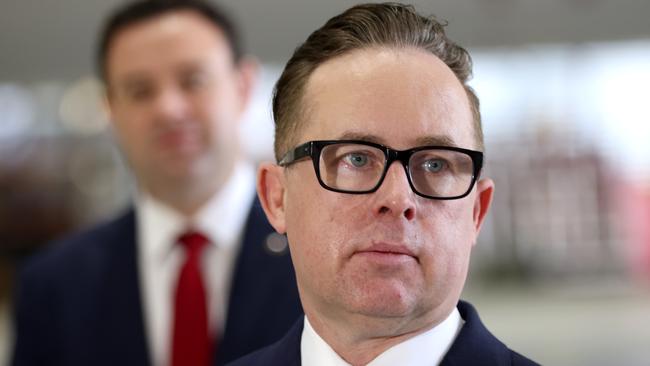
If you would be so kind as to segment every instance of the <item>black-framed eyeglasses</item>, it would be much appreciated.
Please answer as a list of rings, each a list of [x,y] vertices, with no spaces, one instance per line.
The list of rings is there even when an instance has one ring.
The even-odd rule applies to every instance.
[[[426,198],[445,200],[462,198],[468,195],[480,174],[483,162],[483,152],[448,146],[421,146],[405,150],[395,150],[377,143],[357,140],[319,140],[306,142],[287,152],[278,164],[285,167],[307,157],[311,157],[317,178],[322,187],[331,191],[355,194],[371,193],[376,191],[381,185],[391,164],[396,161],[400,161],[404,167],[409,184],[415,193]]]

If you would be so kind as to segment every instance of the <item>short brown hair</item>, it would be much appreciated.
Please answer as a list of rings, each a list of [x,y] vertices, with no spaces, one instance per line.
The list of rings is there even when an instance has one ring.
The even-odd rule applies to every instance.
[[[444,28],[446,24],[441,23],[433,16],[425,17],[417,13],[413,6],[396,3],[383,3],[379,4],[363,4],[355,6],[332,18],[319,29],[313,32],[302,45],[297,48],[288,62],[275,87],[273,99],[273,111],[275,123],[275,155],[278,160],[296,143],[297,133],[303,122],[304,108],[302,101],[305,86],[310,76],[318,66],[331,59],[354,50],[375,47],[416,47],[432,53],[444,62],[454,73],[465,88],[473,113],[477,145],[483,150],[483,138],[478,99],[472,88],[467,85],[472,73],[472,61],[468,52],[447,38]]]
[[[202,16],[223,32],[231,49],[235,63],[239,61],[243,54],[243,47],[239,31],[230,16],[221,8],[205,0],[140,0],[128,3],[117,9],[107,20],[99,37],[99,42],[96,55],[97,71],[102,80],[107,81],[108,74],[107,65],[107,60],[110,47],[119,32],[132,25],[170,13],[189,10],[193,11]]]

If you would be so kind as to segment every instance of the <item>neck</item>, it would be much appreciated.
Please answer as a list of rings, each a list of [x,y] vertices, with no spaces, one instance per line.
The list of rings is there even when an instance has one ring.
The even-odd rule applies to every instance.
[[[197,213],[213,196],[222,189],[227,176],[219,180],[206,178],[199,180],[184,182],[176,182],[176,184],[147,184],[147,182],[140,182],[141,188],[157,200],[172,208],[186,217],[190,217]]]
[[[219,189],[215,189],[211,191],[193,192],[162,192],[159,190],[147,190],[148,193],[157,200],[172,208],[176,211],[187,217],[190,217],[196,214],[201,208]]]
[[[172,208],[187,217],[190,217],[197,213],[211,198],[221,190],[234,173],[235,162],[227,169],[224,167],[213,172],[214,174],[199,176],[186,176],[173,179],[169,177],[163,178],[159,178],[153,180],[139,179],[138,182],[141,188],[157,200]]]

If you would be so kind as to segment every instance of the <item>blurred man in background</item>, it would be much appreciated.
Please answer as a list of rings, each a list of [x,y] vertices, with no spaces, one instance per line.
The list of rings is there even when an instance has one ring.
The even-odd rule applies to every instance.
[[[401,366],[448,365],[531,365],[536,364],[506,347],[483,326],[474,307],[459,299],[466,278],[470,254],[492,199],[494,185],[491,179],[479,179],[483,160],[483,141],[477,97],[466,83],[471,73],[471,60],[467,52],[448,39],[440,22],[417,14],[412,7],[393,3],[359,5],[333,18],[313,34],[294,52],[277,84],[273,104],[276,127],[275,151],[278,164],[263,164],[259,170],[258,195],[274,229],[287,234],[305,315],[281,341],[241,360],[236,365],[299,365],[314,366],[345,365]]]
[[[278,339],[301,313],[294,276],[288,253],[274,245],[275,252],[268,250],[267,240],[274,235],[255,196],[254,168],[245,161],[239,145],[238,127],[253,85],[255,64],[244,56],[236,28],[222,11],[202,1],[144,1],[127,4],[109,19],[100,38],[98,57],[99,70],[106,87],[106,98],[117,139],[139,185],[134,208],[114,220],[51,245],[50,249],[28,262],[18,280],[16,307],[16,342],[13,365],[196,365],[221,364]]]

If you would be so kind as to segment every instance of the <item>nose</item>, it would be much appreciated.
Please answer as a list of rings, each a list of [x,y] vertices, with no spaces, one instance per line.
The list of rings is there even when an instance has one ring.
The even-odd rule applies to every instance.
[[[398,162],[394,162],[389,168],[383,181],[380,187],[374,194],[377,198],[376,202],[375,213],[378,216],[391,215],[397,217],[403,217],[410,221],[415,218],[416,210],[415,195],[410,186],[403,166]]]
[[[183,91],[173,87],[168,86],[160,90],[155,101],[155,105],[154,105],[156,117],[162,120],[170,121],[180,120],[184,119],[189,112],[190,103],[187,96],[183,92]]]

